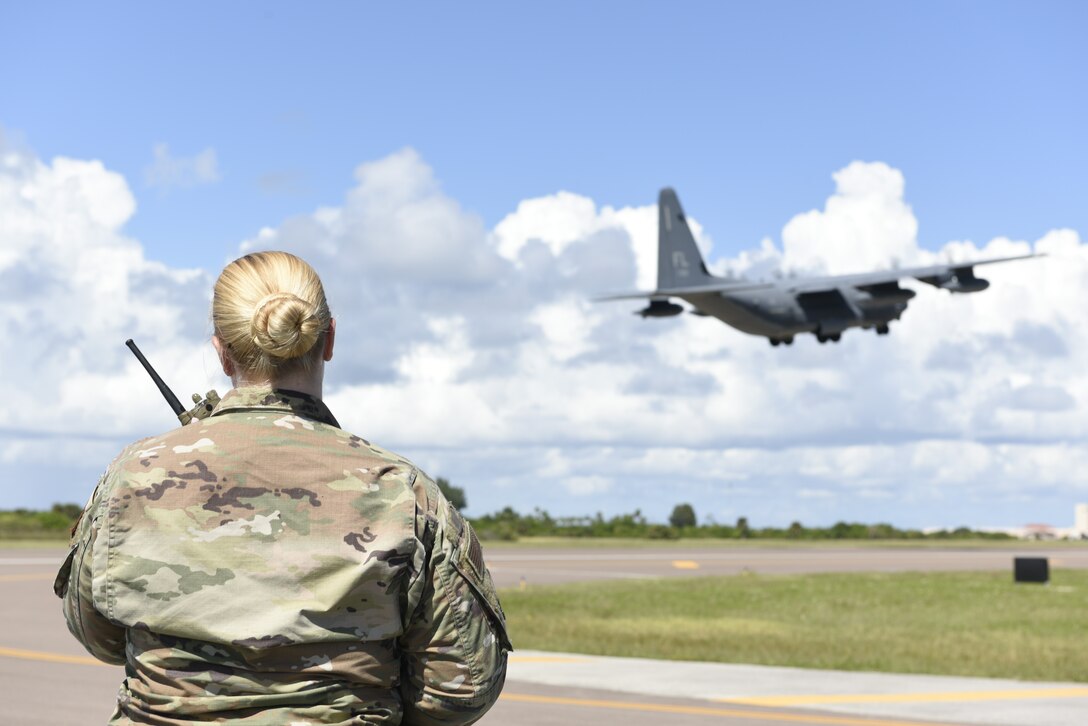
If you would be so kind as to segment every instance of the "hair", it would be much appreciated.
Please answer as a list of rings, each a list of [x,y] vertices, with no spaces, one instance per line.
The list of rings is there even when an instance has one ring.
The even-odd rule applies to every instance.
[[[331,315],[320,278],[309,264],[294,255],[279,250],[249,254],[233,261],[222,271],[214,287],[212,307],[212,321],[215,334],[224,345],[240,371],[251,377],[271,380],[283,374],[300,370],[308,372],[320,361],[325,337],[330,327]]]

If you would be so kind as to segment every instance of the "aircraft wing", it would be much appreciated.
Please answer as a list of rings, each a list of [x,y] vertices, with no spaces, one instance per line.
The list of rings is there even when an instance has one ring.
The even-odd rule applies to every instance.
[[[803,278],[785,283],[786,290],[796,293],[816,292],[846,286],[862,289],[889,284],[910,277],[934,286],[957,292],[972,292],[984,289],[989,283],[974,276],[972,269],[976,266],[1017,260],[1043,256],[1038,254],[1023,255],[989,259],[970,262],[952,263],[911,268],[902,268],[866,273],[814,278]]]
[[[596,301],[666,298],[721,292],[736,292],[779,287],[798,294],[828,290],[845,286],[862,289],[887,285],[909,277],[914,278],[931,285],[957,292],[972,292],[984,289],[989,283],[974,277],[972,269],[976,266],[1044,256],[1039,253],[967,262],[895,269],[865,273],[832,276],[757,282],[723,280],[713,283],[687,287],[664,288],[652,291],[639,291],[611,294],[595,298]]]

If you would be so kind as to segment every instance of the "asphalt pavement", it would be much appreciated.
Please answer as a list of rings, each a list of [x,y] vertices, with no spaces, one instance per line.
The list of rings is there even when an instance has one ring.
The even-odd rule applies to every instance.
[[[594,580],[733,575],[747,573],[774,574],[795,574],[833,572],[976,571],[1008,571],[1011,578],[1014,558],[1020,556],[1048,558],[1052,567],[1088,569],[1088,546],[1043,548],[1013,544],[978,548],[949,546],[916,548],[867,546],[729,547],[674,545],[628,548],[595,545],[586,547],[536,547],[485,545],[487,564],[498,587],[513,587],[524,581],[528,584],[552,584]]]

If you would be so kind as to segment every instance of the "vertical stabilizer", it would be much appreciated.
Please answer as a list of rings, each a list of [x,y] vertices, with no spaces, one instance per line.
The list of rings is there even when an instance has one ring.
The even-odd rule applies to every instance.
[[[659,196],[659,225],[658,290],[699,286],[716,280],[708,272],[687,222],[675,191],[670,188],[663,188]]]

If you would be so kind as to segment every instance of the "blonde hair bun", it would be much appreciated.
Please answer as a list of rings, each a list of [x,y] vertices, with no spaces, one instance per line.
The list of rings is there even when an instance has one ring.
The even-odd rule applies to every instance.
[[[274,358],[287,359],[299,357],[308,352],[316,342],[323,328],[315,306],[288,292],[278,292],[266,296],[258,302],[251,320],[252,342],[263,351]]]
[[[246,380],[273,381],[297,371],[309,372],[321,364],[323,357],[323,341],[330,330],[332,318],[321,282],[313,268],[302,259],[283,251],[253,252],[232,262],[225,267],[215,284],[212,306],[212,320],[215,333]]]

